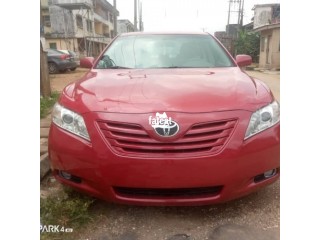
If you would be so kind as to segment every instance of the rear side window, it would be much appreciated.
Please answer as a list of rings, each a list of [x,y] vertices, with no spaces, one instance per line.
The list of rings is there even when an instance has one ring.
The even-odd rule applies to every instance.
[[[114,66],[117,66],[129,68],[201,68],[224,67],[230,67],[234,65],[230,58],[218,43],[209,35],[185,35],[181,34],[173,35],[155,35],[124,36],[117,38],[104,54],[98,63],[97,68],[106,68]]]

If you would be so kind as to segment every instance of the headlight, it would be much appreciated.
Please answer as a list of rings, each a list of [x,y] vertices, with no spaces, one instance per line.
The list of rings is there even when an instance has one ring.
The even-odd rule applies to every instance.
[[[245,139],[246,139],[276,124],[280,119],[280,107],[277,101],[275,101],[270,104],[258,110],[252,114],[247,130],[245,135]]]
[[[60,104],[56,103],[53,108],[52,115],[52,119],[53,123],[54,123],[60,127],[74,134],[86,139],[90,141],[90,139],[83,117],[76,113],[61,106]]]

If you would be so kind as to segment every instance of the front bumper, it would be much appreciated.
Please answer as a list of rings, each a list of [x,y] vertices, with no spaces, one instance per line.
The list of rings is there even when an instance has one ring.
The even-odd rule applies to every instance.
[[[280,123],[244,141],[243,139],[251,113],[244,111],[229,111],[217,113],[206,113],[195,116],[190,114],[174,114],[174,119],[179,122],[183,122],[182,129],[190,124],[191,119],[204,120],[229,118],[238,117],[237,124],[228,141],[219,152],[202,154],[196,156],[180,154],[169,154],[142,156],[144,157],[115,152],[102,136],[96,123],[96,119],[111,119],[115,121],[122,121],[127,118],[132,122],[145,126],[145,120],[148,114],[121,114],[89,113],[83,115],[92,141],[92,143],[65,131],[53,124],[51,126],[49,140],[49,155],[54,176],[61,182],[93,196],[109,201],[128,204],[143,205],[201,205],[218,203],[241,197],[272,183],[278,179],[280,174]],[[145,190],[149,193],[158,189],[161,193],[177,189],[178,193],[184,189],[201,190],[209,187],[216,188],[216,192],[196,194],[179,194],[147,195],[139,190]],[[253,181],[255,177],[271,169],[277,169],[277,173],[273,177],[257,182]],[[79,178],[81,182],[67,180],[58,174],[61,170],[69,173]]]

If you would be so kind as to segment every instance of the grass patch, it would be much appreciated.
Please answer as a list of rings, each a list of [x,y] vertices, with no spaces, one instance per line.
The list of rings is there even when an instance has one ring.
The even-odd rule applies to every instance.
[[[43,118],[47,116],[50,110],[57,101],[60,95],[60,93],[58,92],[53,92],[50,98],[46,97],[47,98],[40,98],[40,118]]]
[[[43,226],[55,225],[59,225],[59,229],[64,228],[73,228],[73,233],[61,231],[59,233],[53,232],[41,232],[41,239],[52,239],[53,236],[55,240],[56,239],[68,239],[65,237],[70,237],[70,240],[77,230],[86,223],[90,222],[93,219],[90,216],[89,208],[94,201],[92,198],[82,195],[74,191],[62,191],[57,194],[53,196],[49,196],[46,198],[40,198],[40,212],[41,222]]]

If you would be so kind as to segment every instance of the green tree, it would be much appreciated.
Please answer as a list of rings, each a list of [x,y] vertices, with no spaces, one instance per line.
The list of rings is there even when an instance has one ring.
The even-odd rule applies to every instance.
[[[260,34],[258,33],[248,31],[244,30],[240,30],[238,36],[238,37],[235,42],[235,48],[236,54],[246,54],[251,56],[253,60],[253,62],[258,62],[259,57],[260,41]]]

